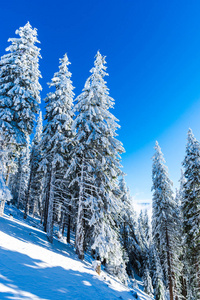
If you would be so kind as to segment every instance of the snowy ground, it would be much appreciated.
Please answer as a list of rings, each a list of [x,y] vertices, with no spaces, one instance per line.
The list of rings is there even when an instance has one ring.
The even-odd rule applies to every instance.
[[[51,300],[82,299],[86,300],[127,299],[134,299],[147,300],[151,299],[139,290],[131,290],[122,285],[114,278],[103,271],[99,277],[91,266],[92,259],[88,254],[83,262],[78,259],[75,253],[73,246],[63,243],[55,238],[52,246],[46,239],[46,234],[40,229],[34,227],[35,221],[29,218],[27,222],[23,221],[21,212],[14,208],[10,207],[6,207],[6,213],[4,217],[0,217],[0,299],[47,300]],[[13,216],[9,216],[11,212]]]

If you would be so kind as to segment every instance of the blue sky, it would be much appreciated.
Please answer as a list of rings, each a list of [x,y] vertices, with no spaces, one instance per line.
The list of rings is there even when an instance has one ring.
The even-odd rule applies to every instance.
[[[58,69],[59,58],[67,52],[71,64],[70,68],[76,96],[80,93],[88,76],[93,63],[96,52],[100,49],[101,54],[107,56],[107,63],[109,76],[107,80],[111,95],[116,101],[115,108],[112,112],[120,121],[119,139],[123,142],[126,152],[122,157],[122,163],[127,174],[127,182],[136,201],[149,201],[151,197],[151,158],[154,152],[153,148],[156,140],[159,142],[167,162],[171,179],[172,179],[176,188],[180,174],[181,162],[184,157],[187,131],[190,126],[196,137],[200,140],[200,20],[199,16],[200,6],[200,1],[143,1],[123,0],[79,1],[75,0],[71,1],[47,1],[37,0],[15,1],[1,2],[0,35],[0,55],[5,54],[5,48],[9,45],[7,41],[9,37],[15,37],[14,31],[29,21],[33,27],[38,28],[38,38],[41,42],[41,53],[43,58],[40,62],[40,68],[43,78],[41,82],[43,87],[41,108],[44,108],[43,100],[49,90],[47,84]]]

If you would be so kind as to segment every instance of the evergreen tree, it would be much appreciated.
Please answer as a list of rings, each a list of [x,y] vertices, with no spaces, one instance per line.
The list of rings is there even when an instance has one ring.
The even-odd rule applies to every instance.
[[[181,177],[179,181],[180,182],[180,186],[179,189],[176,190],[176,195],[175,199],[177,207],[177,214],[178,212],[177,220],[179,223],[179,225],[177,227],[177,236],[178,234],[182,245],[182,252],[180,258],[181,261],[183,266],[181,275],[180,279],[181,283],[181,289],[182,299],[186,299],[187,297],[187,269],[188,269],[186,256],[187,252],[187,251],[184,239],[183,219],[183,215],[182,208],[181,206],[184,200],[184,185],[186,182],[186,181],[183,170],[181,168]]]
[[[34,216],[35,211],[38,206],[40,200],[41,190],[42,173],[39,170],[39,165],[42,155],[40,146],[43,126],[42,125],[42,112],[40,112],[37,122],[36,130],[32,143],[30,158],[30,174],[29,178],[25,204],[25,209],[24,218],[26,218],[28,213],[29,213],[30,203],[30,197],[32,201],[32,211]]]
[[[24,207],[26,194],[27,190],[28,183],[30,174],[30,139],[28,135],[27,137],[27,143],[26,148],[23,148],[19,159],[19,167],[17,175],[18,183],[18,187],[17,204],[18,209],[19,207],[21,202],[22,206],[23,207]]]
[[[6,168],[7,154],[6,149],[3,148],[3,137],[0,133],[0,216],[2,216],[4,212],[5,203],[8,201],[9,201],[13,198],[12,197],[11,193],[8,187],[6,186],[4,178],[4,174],[6,173]]]
[[[9,185],[13,198],[12,201],[13,204],[16,204],[17,208],[19,208],[23,209],[25,206],[25,200],[30,172],[30,138],[31,137],[27,136],[26,141],[26,147],[21,148],[20,154],[18,159],[16,160],[17,170],[15,173],[10,174]]]
[[[0,64],[0,125],[1,131],[4,137],[4,142],[10,157],[10,163],[7,164],[7,170],[6,181],[8,185],[9,174],[11,171],[13,160],[19,156],[19,148],[26,147],[26,136],[31,134],[34,124],[35,113],[38,113],[38,104],[40,101],[40,96],[39,94],[41,87],[38,81],[41,76],[38,67],[38,60],[40,56],[40,49],[34,44],[38,43],[37,36],[37,30],[32,28],[29,22],[24,27],[20,27],[16,32],[20,37],[18,38],[12,38],[7,41],[13,43],[6,49],[9,53],[1,57]]]
[[[166,300],[166,291],[164,283],[164,278],[162,269],[159,256],[154,245],[152,245],[153,258],[154,262],[155,269],[154,272],[153,281],[154,291],[154,295],[156,300]]]
[[[2,216],[4,212],[5,203],[10,201],[12,198],[12,196],[9,189],[6,185],[4,179],[2,175],[2,173],[0,173],[0,216]]]
[[[47,222],[47,237],[51,243],[53,240],[53,211],[55,195],[55,186],[58,173],[60,173],[63,168],[66,170],[69,164],[71,147],[72,147],[72,141],[74,134],[72,129],[73,115],[72,109],[73,103],[73,88],[71,80],[71,74],[68,70],[68,66],[70,63],[66,54],[60,61],[59,71],[55,73],[49,86],[51,87],[55,87],[55,92],[49,93],[45,101],[47,103],[45,119],[48,121],[44,129],[42,143],[43,157],[43,161],[41,162],[46,170],[45,174],[47,178],[46,183],[46,208],[48,208],[46,212]]]
[[[141,211],[138,218],[138,230],[139,240],[142,250],[144,254],[144,259],[148,260],[148,255],[149,249],[151,245],[151,234],[149,220],[148,213],[146,209],[143,213],[142,209]]]
[[[120,230],[120,241],[122,245],[126,252],[125,254],[127,255],[126,267],[128,275],[134,278],[134,270],[140,276],[140,272],[142,260],[142,251],[139,242],[137,234],[136,214],[133,207],[131,198],[130,193],[125,181],[124,177],[123,175],[119,182],[119,188],[121,193],[120,196],[122,202],[121,207],[120,217],[118,221]]]
[[[174,298],[179,296],[180,292],[180,283],[179,281],[181,269],[181,264],[179,258],[181,254],[181,246],[178,233],[177,235],[177,226],[180,224],[177,221],[177,206],[175,201],[173,197],[172,187],[172,183],[169,178],[166,166],[164,165],[165,161],[163,155],[157,141],[155,148],[156,152],[153,157],[153,166],[152,173],[153,185],[152,189],[153,191],[153,210],[152,223],[153,237],[161,262],[162,269],[164,274],[165,282],[169,290],[169,294],[170,300],[174,300]]]
[[[150,276],[149,269],[146,267],[144,271],[143,277],[144,287],[144,292],[148,294],[151,297],[153,297],[154,292],[152,284],[152,280]]]
[[[78,191],[78,212],[83,211],[78,215],[76,235],[76,241],[82,241],[76,244],[77,252],[80,258],[83,258],[84,244],[86,248],[86,238],[89,233],[90,239],[90,246],[96,257],[106,262],[107,267],[114,272],[123,273],[124,264],[122,257],[122,253],[119,241],[118,234],[115,229],[114,215],[120,211],[119,199],[115,192],[118,189],[117,184],[117,178],[122,173],[120,169],[120,154],[124,151],[121,143],[115,138],[116,134],[116,130],[119,126],[116,119],[108,110],[114,106],[114,101],[109,95],[108,89],[104,80],[104,76],[106,75],[105,58],[98,52],[95,59],[94,66],[91,70],[91,75],[87,80],[82,94],[77,97],[75,108],[76,117],[73,125],[77,132],[75,139],[76,146],[73,148],[71,167],[68,173],[74,174],[74,178]],[[87,189],[82,189],[82,168],[87,177]],[[81,197],[84,201],[80,201],[80,193],[85,192]]]
[[[182,198],[183,225],[185,235],[186,257],[186,269],[188,274],[187,279],[188,292],[187,299],[191,300],[191,299],[195,300],[200,299],[200,229],[199,231],[200,225],[200,144],[195,138],[190,128],[188,132],[188,137],[186,149],[186,154],[183,163],[185,170],[184,174],[186,181],[183,185],[184,190],[184,194]]]
[[[142,252],[142,265],[140,270],[140,274],[141,272],[144,283],[144,291],[151,296],[153,295],[154,291],[152,284],[152,281],[155,281],[154,286],[156,288],[157,288],[156,273],[156,265],[155,258],[154,247],[152,239],[152,235],[147,208],[145,211],[141,210],[141,211],[138,218],[138,236],[139,244],[141,248]]]
[[[20,155],[20,152],[17,150],[13,141],[13,138],[11,138],[9,142],[7,141],[6,140],[2,128],[0,128],[0,158],[2,166],[1,168],[3,173],[2,173],[4,180],[5,178],[6,186],[10,185],[9,184],[10,178],[9,173],[14,174],[17,172],[18,168],[18,159]]]

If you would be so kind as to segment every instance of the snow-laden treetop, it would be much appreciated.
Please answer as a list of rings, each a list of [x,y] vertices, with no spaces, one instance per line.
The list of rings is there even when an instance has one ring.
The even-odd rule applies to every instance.
[[[35,43],[40,43],[37,37],[37,29],[32,27],[28,21],[25,26],[21,27],[14,32],[20,36],[20,38],[10,38],[7,40],[13,44],[6,48],[6,51],[10,51],[12,53],[16,53],[15,62],[21,69],[22,73],[20,72],[22,79],[26,80],[26,83],[30,85],[29,87],[32,93],[32,95],[39,104],[40,102],[40,96],[39,92],[42,88],[38,81],[41,76],[39,69],[39,58],[41,58],[40,51],[41,49],[36,46]],[[8,56],[12,56],[8,54]]]
[[[167,191],[169,190],[168,197],[171,193],[171,188],[169,187],[173,185],[173,184],[171,180],[169,179],[168,170],[167,166],[165,164],[165,160],[162,152],[158,142],[156,140],[155,147],[155,153],[152,159],[153,159],[152,174],[153,183],[152,190],[155,190],[155,194],[157,190],[158,194],[160,190],[163,189]]]
[[[13,43],[5,50],[9,52],[1,57],[0,64],[0,124],[4,129],[4,135],[9,141],[12,137],[17,145],[25,146],[26,142],[26,135],[32,133],[35,119],[35,115],[39,110],[41,85],[39,83],[39,79],[41,76],[39,68],[40,49],[34,44],[39,43],[37,36],[37,30],[32,28],[29,22],[24,27],[20,27],[16,32],[19,36],[18,38],[11,38],[7,41]]]

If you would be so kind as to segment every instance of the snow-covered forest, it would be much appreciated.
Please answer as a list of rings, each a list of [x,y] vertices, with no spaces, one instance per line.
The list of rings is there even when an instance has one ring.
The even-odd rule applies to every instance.
[[[75,98],[69,59],[66,53],[59,61],[58,71],[53,74],[49,84],[50,90],[45,99],[46,111],[43,117],[40,108],[40,93],[42,88],[39,82],[41,75],[39,68],[40,50],[38,46],[37,31],[28,22],[24,27],[20,27],[16,32],[17,37],[8,39],[10,44],[0,61],[0,215],[3,216],[6,202],[22,212],[25,221],[30,217],[40,220],[49,242],[54,244],[54,237],[64,240],[69,244],[75,236],[75,249],[79,259],[83,260],[88,253],[103,266],[108,273],[115,276],[126,286],[137,285],[135,277],[140,276],[143,281],[143,289],[145,293],[157,300],[177,300],[181,299],[200,300],[200,145],[189,128],[185,155],[179,189],[174,193],[173,184],[169,177],[165,161],[158,142],[156,142],[152,170],[152,218],[145,209],[137,216],[133,203],[122,168],[121,155],[125,150],[117,137],[117,130],[120,126],[119,121],[111,112],[114,107],[115,101],[110,95],[105,79],[107,75],[105,57],[98,51],[95,57],[94,64],[90,71],[91,75],[86,81],[81,94]]]

